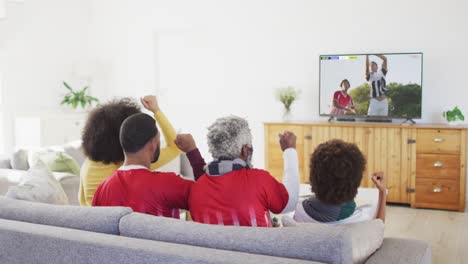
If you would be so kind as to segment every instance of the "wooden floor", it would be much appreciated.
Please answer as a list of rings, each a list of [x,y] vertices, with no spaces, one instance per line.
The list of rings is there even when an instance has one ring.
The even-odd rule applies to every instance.
[[[385,228],[385,237],[391,237],[412,238],[427,241],[432,245],[432,255],[433,263],[468,263],[468,213],[422,209],[414,209],[407,207],[391,205],[393,206],[387,206],[387,216]]]

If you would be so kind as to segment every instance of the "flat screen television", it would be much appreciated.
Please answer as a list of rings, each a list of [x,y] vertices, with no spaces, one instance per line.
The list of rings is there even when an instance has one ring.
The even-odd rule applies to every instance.
[[[319,112],[321,116],[328,116],[346,119],[360,118],[375,119],[414,119],[421,118],[422,104],[422,85],[423,53],[384,53],[382,54],[346,54],[320,55],[320,77],[319,85],[320,95]]]

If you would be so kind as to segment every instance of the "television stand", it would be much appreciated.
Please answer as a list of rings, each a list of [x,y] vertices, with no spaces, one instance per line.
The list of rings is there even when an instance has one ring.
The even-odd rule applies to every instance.
[[[404,124],[408,122],[411,124],[416,124],[416,122],[411,118],[407,118],[401,123]]]

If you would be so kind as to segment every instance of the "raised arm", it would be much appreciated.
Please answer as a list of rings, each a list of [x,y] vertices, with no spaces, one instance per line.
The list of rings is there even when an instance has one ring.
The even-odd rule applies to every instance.
[[[381,58],[383,62],[382,63],[381,69],[385,76],[388,71],[387,64],[387,60],[386,56],[382,55],[377,55],[378,58],[379,56],[380,60]]]
[[[178,134],[174,142],[181,151],[185,152],[190,163],[193,171],[195,182],[205,173],[205,168],[206,164],[197,147],[192,135],[190,134]]]
[[[372,174],[372,178],[371,178],[374,183],[379,190],[379,201],[377,211],[375,218],[380,219],[385,223],[386,211],[386,198],[387,194],[386,181],[385,176],[383,172],[377,172]]]
[[[370,78],[369,67],[370,67],[369,62],[369,55],[366,55],[366,63],[365,68],[366,66],[365,73],[365,77],[368,82]]]
[[[171,161],[178,156],[181,152],[177,147],[174,142],[176,136],[176,132],[171,124],[164,114],[160,110],[159,106],[157,102],[156,96],[149,95],[141,98],[141,102],[145,108],[153,113],[155,119],[162,131],[161,131],[165,139],[167,146],[161,149],[159,160],[154,163],[152,163],[150,169],[155,170],[165,165]]]
[[[294,133],[286,131],[285,133],[279,135],[280,137],[280,145],[283,152],[284,167],[283,184],[287,191],[289,196],[288,201],[285,207],[281,213],[287,213],[295,210],[299,197],[299,186],[300,184],[299,179],[300,177],[299,172],[299,168],[298,155],[296,149],[296,137]]]

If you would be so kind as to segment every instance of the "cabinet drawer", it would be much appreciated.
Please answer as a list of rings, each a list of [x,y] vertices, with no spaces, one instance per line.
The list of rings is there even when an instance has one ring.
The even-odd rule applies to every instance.
[[[435,153],[456,154],[460,154],[461,134],[460,130],[453,130],[431,129],[418,129],[417,136],[417,141],[416,145],[417,153]]]
[[[446,204],[450,204],[454,205],[458,204],[459,200],[459,185],[458,181],[450,180],[423,179],[418,178],[416,181],[416,189],[415,193],[416,197],[416,203],[425,203]]]
[[[440,154],[417,154],[416,175],[417,178],[426,178],[449,179],[458,180],[460,177],[460,155]]]

